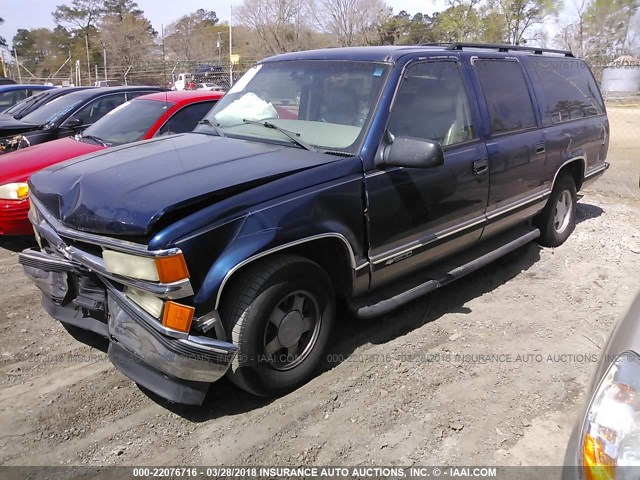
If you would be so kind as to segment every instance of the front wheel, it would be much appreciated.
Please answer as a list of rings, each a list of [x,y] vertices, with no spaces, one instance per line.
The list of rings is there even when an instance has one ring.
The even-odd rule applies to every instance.
[[[571,176],[564,174],[557,179],[553,190],[545,207],[534,222],[541,232],[539,243],[544,246],[551,247],[561,246],[575,229],[576,217],[576,202],[577,198],[575,182]]]
[[[256,262],[241,273],[233,283],[221,308],[222,319],[229,336],[238,347],[238,352],[228,373],[230,380],[238,386],[254,394],[263,396],[280,394],[292,390],[310,379],[318,366],[327,345],[335,314],[335,297],[330,279],[318,265],[305,258],[294,255],[278,255]]]

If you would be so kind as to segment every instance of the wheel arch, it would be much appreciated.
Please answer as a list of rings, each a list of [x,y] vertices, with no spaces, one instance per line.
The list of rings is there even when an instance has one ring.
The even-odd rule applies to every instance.
[[[570,175],[575,182],[576,190],[578,192],[581,188],[584,180],[584,176],[586,169],[586,157],[582,156],[576,156],[566,161],[557,169],[552,182],[551,189],[555,188],[556,182],[560,175],[566,173]]]
[[[225,289],[242,270],[256,261],[277,254],[288,253],[298,255],[317,263],[327,273],[334,283],[335,290],[338,295],[348,295],[352,287],[356,264],[353,248],[345,236],[336,232],[328,232],[302,238],[257,252],[236,263],[228,269],[222,278],[215,294],[214,310],[218,310],[224,296]]]

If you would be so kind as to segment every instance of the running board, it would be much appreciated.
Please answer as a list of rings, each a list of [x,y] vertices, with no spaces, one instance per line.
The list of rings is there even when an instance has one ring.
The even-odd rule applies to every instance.
[[[487,265],[497,259],[523,246],[539,237],[540,233],[539,229],[528,227],[518,227],[500,235],[469,250],[456,254],[452,258],[430,268],[420,275],[422,281],[416,285],[407,284],[385,287],[373,294],[350,302],[350,309],[360,318],[371,318],[385,314],[403,305],[454,281]]]

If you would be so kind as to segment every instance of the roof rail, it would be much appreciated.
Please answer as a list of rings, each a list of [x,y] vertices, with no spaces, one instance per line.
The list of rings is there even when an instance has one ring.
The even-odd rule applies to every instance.
[[[436,46],[445,47],[449,50],[462,50],[465,48],[473,48],[492,49],[500,52],[519,51],[525,51],[532,52],[535,54],[541,55],[544,53],[551,53],[564,55],[566,57],[574,57],[573,52],[566,50],[553,49],[538,47],[517,45],[499,44],[465,43],[467,42],[453,42],[449,43],[435,43],[421,44],[424,46]]]

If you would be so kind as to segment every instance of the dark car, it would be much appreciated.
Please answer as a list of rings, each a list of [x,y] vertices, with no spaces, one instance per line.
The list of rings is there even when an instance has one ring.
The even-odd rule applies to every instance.
[[[109,339],[109,356],[116,367],[136,382],[170,401],[200,404],[210,384],[226,374],[237,386],[262,396],[289,391],[312,377],[329,343],[338,299],[360,317],[380,315],[449,283],[534,240],[546,246],[560,246],[575,228],[576,192],[607,170],[609,125],[600,91],[587,65],[568,52],[523,47],[452,44],[448,46],[399,46],[340,48],[284,54],[264,60],[247,72],[192,133],[163,137],[86,156],[36,173],[29,182],[30,216],[42,248],[25,250],[19,257],[27,275],[42,291],[45,311],[64,324],[95,332]]]
[[[0,112],[2,112],[18,103],[19,102],[39,92],[55,88],[51,86],[39,85],[6,84],[4,85],[0,85]]]
[[[25,99],[1,113],[0,114],[0,137],[3,136],[2,131],[4,125],[20,119],[25,116],[58,97],[66,95],[70,93],[87,89],[92,87],[66,87],[64,88],[57,88],[43,91]]]
[[[639,479],[640,467],[640,291],[625,316],[618,322],[601,354],[596,371],[586,397],[586,401],[570,439],[565,457],[565,467],[563,471],[563,480],[618,479]]]
[[[0,85],[6,85],[13,84],[17,83],[15,81],[2,76],[0,76]]]
[[[137,86],[135,87],[114,87],[92,88],[75,92],[56,98],[18,120],[0,127],[0,151],[4,153],[59,138],[70,136],[80,132],[101,118],[119,105],[138,96],[164,90],[157,87]]]

